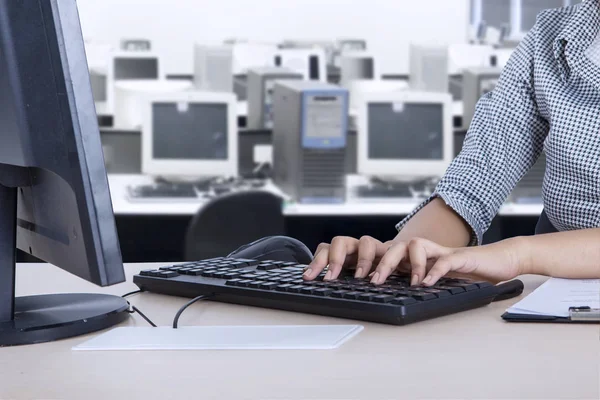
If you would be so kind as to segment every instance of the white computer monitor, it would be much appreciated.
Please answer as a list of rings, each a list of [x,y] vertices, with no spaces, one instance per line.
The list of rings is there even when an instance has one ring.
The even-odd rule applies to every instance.
[[[142,129],[142,173],[150,175],[178,179],[209,177],[234,177],[238,175],[238,150],[237,101],[234,93],[212,92],[184,92],[178,93],[148,95],[145,100]]]
[[[115,82],[135,80],[162,80],[164,77],[161,67],[160,57],[156,54],[151,52],[136,52],[116,51],[111,54],[108,66],[107,77],[106,82],[107,86],[106,95],[106,108],[108,113],[113,114],[115,105]]]
[[[273,66],[287,68],[295,72],[302,74],[304,80],[309,80],[327,82],[327,59],[325,49],[323,48],[313,47],[315,48],[289,48],[279,49],[275,54],[273,60]]]
[[[442,176],[454,157],[453,145],[452,98],[450,94],[444,93],[405,91],[375,92],[363,95],[358,111],[357,169],[359,174],[389,180],[407,180]]]

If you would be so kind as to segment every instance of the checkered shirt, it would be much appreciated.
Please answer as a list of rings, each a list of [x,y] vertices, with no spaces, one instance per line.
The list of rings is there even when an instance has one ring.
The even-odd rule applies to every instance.
[[[538,17],[534,27],[517,47],[503,71],[495,89],[482,97],[476,106],[476,112],[465,139],[463,150],[451,164],[431,197],[396,226],[399,231],[413,215],[435,198],[441,198],[469,224],[472,230],[471,245],[480,244],[484,233],[513,188],[534,164],[543,150],[546,155],[547,162],[542,191],[544,209],[551,223],[560,231],[600,227],[600,0],[587,0],[575,6],[543,11]]]

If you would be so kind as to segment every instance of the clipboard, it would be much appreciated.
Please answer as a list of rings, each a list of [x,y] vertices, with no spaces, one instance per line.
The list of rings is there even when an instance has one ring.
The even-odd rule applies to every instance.
[[[590,324],[600,324],[600,309],[593,309],[587,306],[581,307],[573,307],[569,308],[569,317],[560,317],[543,315],[525,314],[520,314],[505,312],[501,318],[508,322],[526,322],[549,323],[567,323]]]

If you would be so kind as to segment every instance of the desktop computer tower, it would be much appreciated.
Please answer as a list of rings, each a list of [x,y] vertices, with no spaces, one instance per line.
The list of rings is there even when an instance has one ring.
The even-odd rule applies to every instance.
[[[195,45],[194,52],[194,82],[197,89],[205,91],[224,92],[232,92],[234,87],[233,76],[233,49],[229,46],[211,46]]]
[[[490,67],[477,67],[475,68],[468,68],[463,71],[463,103],[464,107],[463,114],[463,127],[467,128],[469,127],[474,116],[477,104],[481,97],[494,89],[503,69]]]
[[[343,203],[346,197],[346,173],[348,106],[348,90],[329,84],[312,81],[279,81],[275,86],[274,96],[273,159],[274,183],[294,200],[300,203]]]
[[[339,62],[340,66],[340,86],[349,89],[352,81],[357,80],[374,80],[378,79],[376,71],[375,58],[370,54],[363,52],[351,52],[340,56]]]
[[[287,68],[279,67],[262,67],[249,69],[247,76],[247,99],[248,105],[247,128],[257,130],[273,128],[273,112],[272,108],[273,104],[272,100],[274,87],[277,80],[303,80],[303,75]]]
[[[448,48],[444,46],[431,46],[411,45],[409,58],[410,66],[410,86],[412,90],[436,92],[440,92],[444,93],[449,91],[449,65]]]

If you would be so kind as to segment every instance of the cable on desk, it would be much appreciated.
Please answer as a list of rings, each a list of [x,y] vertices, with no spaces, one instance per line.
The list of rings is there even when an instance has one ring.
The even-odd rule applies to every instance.
[[[147,322],[153,327],[155,328],[158,326],[155,324],[144,314],[136,307],[132,305],[128,302],[129,306],[130,304],[130,308],[127,312],[131,314],[136,313],[136,312]]]
[[[129,296],[141,293],[144,291],[142,290],[135,290],[137,291],[133,291],[125,294],[120,297],[124,298],[129,297]]]
[[[191,300],[183,306],[180,309],[177,313],[174,319],[173,324],[173,329],[177,329],[178,327],[178,322],[181,315],[188,307],[200,300],[206,299],[211,297],[214,295],[201,295]]]

